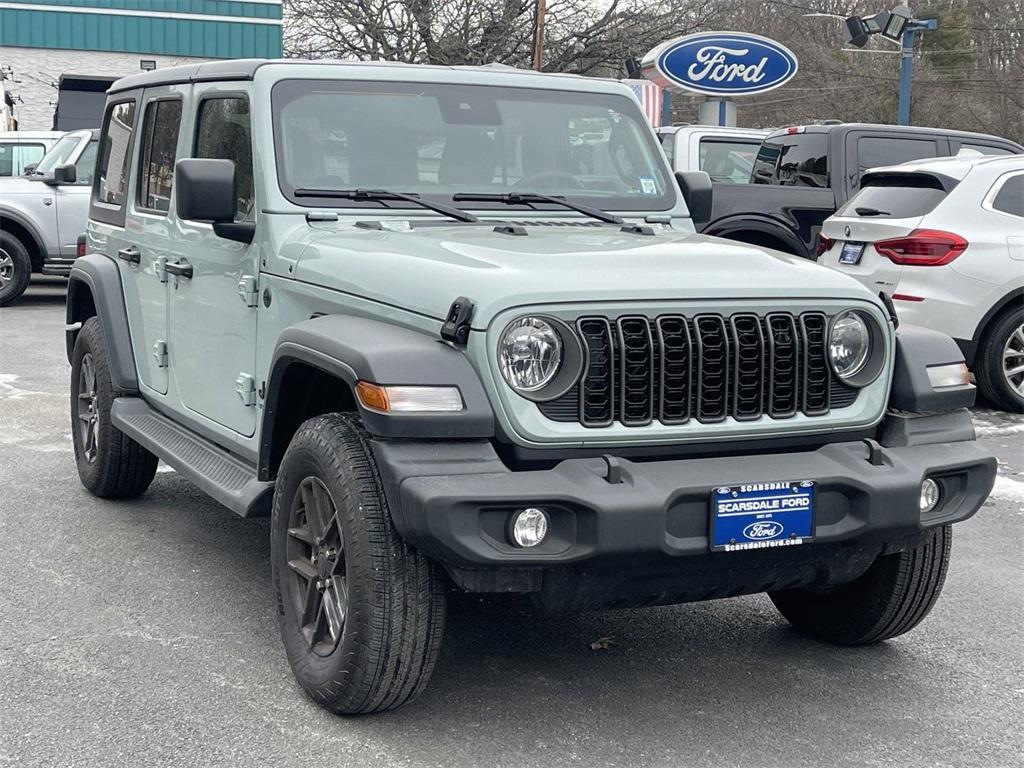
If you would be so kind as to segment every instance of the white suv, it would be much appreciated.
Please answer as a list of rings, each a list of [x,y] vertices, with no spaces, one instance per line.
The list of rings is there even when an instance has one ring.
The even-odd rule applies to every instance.
[[[861,190],[825,222],[821,232],[824,251],[819,262],[849,274],[873,290],[890,294],[902,321],[943,331],[958,341],[984,395],[995,404],[1014,412],[1024,412],[1024,157],[959,157],[914,161],[897,166],[877,168],[864,175]]]

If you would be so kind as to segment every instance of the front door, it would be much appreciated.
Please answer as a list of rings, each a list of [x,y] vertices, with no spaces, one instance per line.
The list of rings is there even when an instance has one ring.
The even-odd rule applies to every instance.
[[[76,172],[75,184],[61,185],[55,188],[54,202],[56,209],[60,259],[71,261],[77,257],[77,241],[80,235],[85,233],[89,210],[89,206],[98,142],[90,139],[74,161]]]
[[[178,220],[173,261],[179,275],[170,276],[170,337],[175,385],[183,408],[215,422],[242,436],[252,436],[256,422],[256,399],[255,360],[257,247],[215,236],[210,223]],[[249,102],[247,94],[215,84],[194,86],[191,147],[193,157],[229,159],[235,163],[238,201],[237,221],[255,221],[255,214]]]

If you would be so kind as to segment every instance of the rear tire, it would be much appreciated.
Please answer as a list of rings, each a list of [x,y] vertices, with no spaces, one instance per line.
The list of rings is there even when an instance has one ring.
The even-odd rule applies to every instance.
[[[1015,413],[1024,413],[1024,308],[1017,307],[997,318],[985,334],[980,345],[974,367],[977,384],[985,398],[1000,408]]]
[[[72,355],[71,404],[72,433],[75,459],[82,485],[101,498],[122,499],[133,498],[143,493],[155,477],[158,458],[111,424],[110,412],[113,401],[119,394],[113,388],[104,336],[98,319],[94,316],[86,320],[78,334]]]
[[[395,531],[367,435],[354,414],[328,414],[306,421],[296,432],[281,463],[276,484],[271,523],[271,564],[282,640],[295,677],[306,693],[318,704],[338,714],[364,714],[397,708],[421,694],[430,677],[441,647],[445,615],[445,585],[436,565],[407,545]]]
[[[0,231],[0,307],[10,306],[18,301],[28,287],[32,270],[31,259],[27,250],[20,240],[9,232]]]
[[[782,614],[797,630],[824,641],[841,645],[867,645],[890,639],[911,630],[927,616],[941,592],[949,561],[952,538],[951,526],[944,526],[931,532],[925,542],[913,549],[877,558],[867,572],[852,582],[826,592],[795,589],[768,593],[770,598]]]

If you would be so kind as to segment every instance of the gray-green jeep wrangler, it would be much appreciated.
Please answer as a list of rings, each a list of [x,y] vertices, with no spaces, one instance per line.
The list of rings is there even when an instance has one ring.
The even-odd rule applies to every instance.
[[[531,593],[546,608],[565,610],[662,604],[766,592],[793,626],[832,643],[866,644],[907,632],[926,615],[940,592],[950,552],[950,524],[972,516],[992,488],[996,461],[976,443],[968,411],[974,395],[955,343],[927,330],[899,328],[891,307],[839,273],[763,248],[695,235],[693,222],[709,211],[710,185],[701,173],[673,176],[629,89],[615,82],[489,67],[455,68],[350,63],[228,61],[165,69],[121,79],[109,90],[87,232],[87,253],[72,268],[67,308],[74,452],[83,484],[102,498],[143,494],[161,459],[241,516],[271,514],[271,565],[283,642],[298,682],[313,699],[337,713],[366,713],[400,706],[424,689],[439,654],[448,591]]]

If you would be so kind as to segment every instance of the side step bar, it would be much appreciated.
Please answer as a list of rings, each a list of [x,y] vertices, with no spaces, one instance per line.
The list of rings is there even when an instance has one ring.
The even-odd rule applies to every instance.
[[[201,488],[206,493],[242,517],[263,516],[269,514],[273,489],[273,483],[258,481],[255,469],[204,438],[168,419],[154,410],[142,398],[122,397],[114,400],[111,410],[112,424]]]

